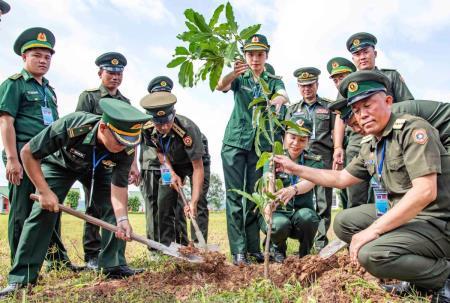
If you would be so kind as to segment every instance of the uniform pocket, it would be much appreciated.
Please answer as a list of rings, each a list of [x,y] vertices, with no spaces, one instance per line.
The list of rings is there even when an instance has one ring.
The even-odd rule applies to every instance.
[[[385,183],[388,188],[392,191],[396,193],[404,193],[412,186],[403,158],[397,158],[391,159],[386,161],[386,167],[387,169],[385,179],[386,177]]]
[[[316,114],[316,125],[317,129],[323,131],[327,131],[331,129],[330,120],[330,116],[327,114]]]

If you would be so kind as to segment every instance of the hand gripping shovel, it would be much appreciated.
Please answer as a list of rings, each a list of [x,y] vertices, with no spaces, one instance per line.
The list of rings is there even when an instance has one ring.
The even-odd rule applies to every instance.
[[[195,218],[195,217],[190,216],[191,224],[193,225],[196,237],[198,241],[198,247],[207,251],[219,251],[219,246],[216,244],[206,244],[205,238],[204,237],[199,227]],[[179,194],[182,200],[184,205],[187,206],[189,205],[187,201],[186,197],[182,188],[176,185],[175,186],[175,187]]]
[[[319,256],[323,259],[327,259],[334,255],[342,249],[348,247],[348,244],[345,242],[337,238],[336,238],[327,245],[321,250],[320,249]]]
[[[179,251],[179,249],[185,246],[172,242],[170,246],[166,246],[158,242],[148,239],[145,237],[131,233],[131,239],[138,242],[146,245],[151,248],[155,249],[162,252],[164,254],[194,263],[200,263],[204,261],[202,257],[197,255],[192,254],[188,255],[182,255]],[[118,227],[94,217],[75,210],[69,207],[59,204],[59,207],[62,211],[78,218],[107,230],[115,233],[118,231]],[[35,194],[31,194],[29,198],[35,201],[39,201],[39,195]]]

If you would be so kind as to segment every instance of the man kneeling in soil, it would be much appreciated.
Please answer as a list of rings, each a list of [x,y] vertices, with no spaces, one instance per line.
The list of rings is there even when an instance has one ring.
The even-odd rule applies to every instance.
[[[406,114],[395,114],[391,112],[392,97],[385,94],[390,81],[383,75],[375,71],[358,71],[346,77],[339,87],[340,92],[347,100],[365,133],[371,135],[361,142],[361,152],[343,171],[321,170],[298,165],[284,156],[276,156],[277,170],[297,175],[319,185],[340,188],[344,188],[365,180],[370,180],[375,189],[375,204],[368,204],[345,210],[336,216],[334,223],[334,231],[339,238],[350,244],[350,256],[353,262],[359,262],[368,272],[379,278],[389,278],[408,281],[418,288],[434,290],[432,302],[450,302],[450,264],[447,260],[450,256],[450,191],[450,157],[440,141],[438,132],[426,120]]]

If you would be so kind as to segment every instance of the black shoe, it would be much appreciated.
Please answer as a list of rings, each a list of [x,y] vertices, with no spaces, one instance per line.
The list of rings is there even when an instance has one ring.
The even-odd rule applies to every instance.
[[[247,259],[245,254],[240,253],[238,254],[233,254],[232,257],[232,263],[237,266],[241,266],[241,265],[245,266],[250,265],[250,263]]]
[[[108,278],[113,279],[120,279],[129,277],[143,272],[145,270],[141,269],[132,269],[129,267],[125,265],[121,266],[119,266],[107,268],[103,268],[103,274],[105,274]]]
[[[257,263],[264,263],[264,254],[260,252],[255,252],[257,253],[248,253],[248,259]]]
[[[88,270],[97,271],[98,269],[98,258],[93,257],[93,258],[88,259],[86,262],[86,269]]]
[[[273,261],[277,263],[283,263],[286,257],[286,254],[283,252],[277,251],[277,250],[273,252]]]
[[[411,286],[410,282],[402,281],[398,282],[400,283],[392,284],[382,284],[380,285],[382,289],[389,293],[401,296],[408,294],[410,294],[413,290],[412,286]]]
[[[3,298],[13,294],[18,290],[25,287],[25,285],[18,283],[10,283],[4,288],[0,290],[0,298]]]
[[[447,279],[443,287],[435,292],[432,297],[431,302],[432,303],[450,303],[450,279]]]

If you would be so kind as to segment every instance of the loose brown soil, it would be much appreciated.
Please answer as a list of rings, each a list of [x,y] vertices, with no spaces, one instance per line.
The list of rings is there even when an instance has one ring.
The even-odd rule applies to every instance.
[[[77,291],[80,299],[84,297],[92,299],[104,299],[124,289],[145,289],[151,293],[164,293],[182,301],[188,298],[197,290],[207,285],[211,286],[209,292],[231,291],[246,287],[254,281],[263,278],[263,265],[257,265],[237,267],[227,263],[224,255],[217,252],[201,253],[206,262],[199,264],[193,264],[181,262],[168,263],[167,269],[162,272],[146,272],[140,275],[123,280],[109,281],[102,281]],[[350,263],[348,253],[344,252],[325,260],[316,255],[307,256],[301,259],[297,257],[288,257],[283,264],[270,264],[270,278],[275,285],[280,287],[287,283],[299,283],[309,290],[301,294],[306,302],[308,297],[314,297],[319,302],[352,302],[354,297],[359,297],[364,302],[369,299],[373,302],[382,302],[386,300],[386,293],[376,286],[377,279],[373,277],[360,268]],[[46,296],[51,297],[56,294],[47,292]],[[394,295],[389,299],[396,300]]]

